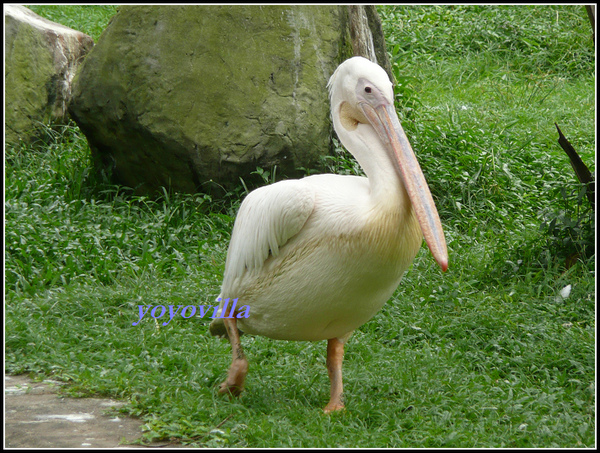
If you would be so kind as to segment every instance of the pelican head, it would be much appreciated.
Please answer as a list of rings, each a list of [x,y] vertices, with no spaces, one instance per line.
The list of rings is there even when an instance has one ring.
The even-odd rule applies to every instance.
[[[394,105],[393,86],[385,71],[378,65],[362,57],[354,57],[347,60],[339,66],[331,77],[328,86],[330,93],[333,122],[335,130],[343,144],[359,161],[370,181],[376,179],[386,172],[394,172],[399,176],[411,202],[425,239],[435,259],[444,272],[448,266],[448,255],[443,231],[437,211],[427,184],[411,146],[399,121]],[[381,156],[375,153],[381,151]]]

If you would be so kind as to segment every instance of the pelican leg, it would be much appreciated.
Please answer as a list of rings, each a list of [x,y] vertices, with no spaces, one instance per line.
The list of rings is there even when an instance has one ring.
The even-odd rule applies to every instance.
[[[220,384],[219,394],[229,394],[235,396],[239,396],[243,389],[244,382],[248,369],[248,362],[244,354],[241,344],[239,331],[237,327],[237,322],[236,318],[225,318],[224,323],[230,342],[232,349],[232,363],[229,369],[227,379]]]
[[[336,338],[328,339],[327,350],[327,357],[326,364],[331,384],[330,395],[330,401],[324,409],[325,414],[335,411],[344,409],[343,394],[342,369],[342,365],[344,350],[344,343]]]

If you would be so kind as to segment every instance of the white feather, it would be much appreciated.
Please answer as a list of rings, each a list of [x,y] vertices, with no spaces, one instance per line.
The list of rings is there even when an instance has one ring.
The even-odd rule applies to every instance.
[[[291,237],[299,233],[314,208],[314,189],[298,180],[286,180],[254,190],[244,200],[237,215],[227,256],[223,287],[228,288],[237,279],[241,278],[245,272],[259,271],[269,256],[277,257],[281,247],[285,245]]]

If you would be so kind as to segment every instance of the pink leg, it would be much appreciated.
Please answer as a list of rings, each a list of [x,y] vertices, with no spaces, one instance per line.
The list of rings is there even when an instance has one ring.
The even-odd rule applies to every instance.
[[[327,350],[327,357],[326,364],[331,384],[330,395],[330,400],[323,412],[328,413],[344,409],[343,396],[342,369],[342,365],[344,350],[344,343],[336,338],[328,339]]]
[[[245,377],[248,371],[248,362],[243,352],[241,344],[239,332],[237,328],[237,322],[236,318],[225,318],[224,321],[225,329],[226,327],[232,350],[232,363],[228,372],[227,379],[220,384],[219,394],[229,394],[235,396],[239,396],[243,389]]]

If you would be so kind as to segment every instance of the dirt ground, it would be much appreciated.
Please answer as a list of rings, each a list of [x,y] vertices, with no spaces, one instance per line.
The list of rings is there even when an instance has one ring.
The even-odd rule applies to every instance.
[[[90,398],[64,398],[57,393],[61,383],[49,380],[37,383],[22,374],[17,376],[5,376],[5,435],[4,442],[6,448],[143,448],[129,443],[141,437],[142,421],[117,415],[111,408],[117,408],[124,403],[112,399]],[[148,447],[161,447],[167,442],[162,442]],[[169,445],[176,448],[179,445]]]

